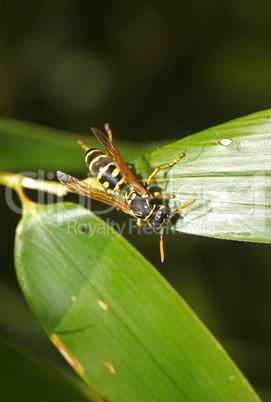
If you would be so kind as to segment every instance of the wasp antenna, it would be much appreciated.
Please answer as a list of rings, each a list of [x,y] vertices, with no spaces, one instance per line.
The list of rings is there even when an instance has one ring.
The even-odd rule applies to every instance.
[[[86,145],[85,145],[83,141],[79,140],[77,140],[77,142],[83,149],[87,150],[90,148]]]
[[[161,262],[164,262],[164,253],[163,238],[163,230],[160,235],[160,243],[159,241],[160,245],[160,250]]]
[[[190,203],[185,204],[178,208],[174,211],[172,216],[171,217],[176,213],[185,208],[190,206],[196,202],[196,199],[193,200],[189,202]]]

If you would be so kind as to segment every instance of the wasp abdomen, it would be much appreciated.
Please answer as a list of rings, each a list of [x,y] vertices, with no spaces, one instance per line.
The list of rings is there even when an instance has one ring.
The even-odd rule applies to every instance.
[[[91,173],[104,187],[117,191],[124,191],[130,186],[119,170],[112,161],[111,158],[106,155],[102,152],[95,148],[89,148],[85,154],[85,160],[88,167]]]

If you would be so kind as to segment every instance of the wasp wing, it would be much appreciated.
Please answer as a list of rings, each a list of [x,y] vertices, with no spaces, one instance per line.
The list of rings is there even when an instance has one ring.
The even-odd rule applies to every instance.
[[[113,195],[109,194],[102,190],[97,187],[89,185],[89,184],[80,180],[61,171],[57,171],[57,176],[60,182],[72,191],[76,193],[96,200],[117,208],[121,209],[124,213],[130,214],[131,210],[130,206]]]
[[[142,195],[146,193],[146,191],[144,187],[140,185],[140,184],[126,164],[122,158],[114,145],[101,131],[96,128],[91,128],[92,131],[98,140],[105,149],[109,156],[114,162],[128,182],[129,182],[136,191],[138,194]]]

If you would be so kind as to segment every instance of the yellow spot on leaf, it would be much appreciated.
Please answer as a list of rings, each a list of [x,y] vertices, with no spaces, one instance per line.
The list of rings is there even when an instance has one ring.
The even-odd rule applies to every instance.
[[[61,341],[58,336],[54,333],[52,333],[50,337],[50,338],[52,342],[66,360],[73,368],[78,374],[84,374],[84,370],[80,363],[77,360],[71,353],[67,348]]]
[[[101,300],[98,300],[98,303],[101,308],[105,310],[107,310],[109,307],[109,305]]]
[[[106,367],[112,374],[116,374],[116,371],[114,367],[110,361],[105,360],[104,363]]]

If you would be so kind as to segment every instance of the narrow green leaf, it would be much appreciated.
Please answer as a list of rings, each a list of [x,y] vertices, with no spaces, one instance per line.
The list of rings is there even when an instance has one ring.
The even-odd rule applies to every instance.
[[[155,167],[171,162],[179,153],[183,152],[187,155],[170,169],[161,170],[155,178],[154,185],[159,186],[163,194],[175,194],[175,199],[169,201],[172,209],[195,198],[196,203],[182,212],[182,218],[175,221],[172,228],[183,232],[221,238],[250,241],[265,242],[271,242],[271,109],[263,112],[256,113],[206,130],[163,147],[134,161],[135,171],[140,173],[143,183]]]
[[[196,204],[182,212],[183,219],[174,218],[172,228],[179,231],[207,236],[247,241],[270,242],[271,232],[271,110],[257,113],[211,128],[168,145],[134,160],[134,170],[138,178],[144,182],[155,167],[171,162],[181,152],[185,152],[186,156],[172,168],[160,171],[153,182],[165,194],[175,193],[175,200],[171,200],[169,204],[173,208],[196,198]],[[84,164],[81,151],[75,142],[75,137],[42,127],[20,122],[15,122],[5,119],[0,119],[0,129],[3,135],[0,152],[3,169],[55,169],[65,170],[69,173],[81,169]],[[129,160],[136,153],[144,153],[149,146],[136,148],[134,144],[120,149],[125,159]],[[87,137],[86,142],[93,144],[91,137]]]
[[[67,133],[62,131],[24,122],[0,118],[0,134],[1,138],[0,157],[0,170],[18,171],[41,170],[59,170],[80,171],[87,170],[84,160],[84,154],[81,148],[76,142],[79,138],[91,146],[98,146],[98,143],[87,126],[86,131],[89,130],[89,135],[76,134]],[[131,144],[117,141],[118,147],[123,156],[126,160],[130,160],[143,153],[148,152],[157,146],[157,143]],[[114,139],[118,140],[117,135]]]
[[[44,365],[39,362],[28,353],[15,346],[8,343],[4,338],[0,337],[1,374],[1,401],[13,402],[17,401],[24,402],[36,401],[43,402],[48,402],[49,400],[53,402],[86,402],[90,400],[78,389],[74,386],[66,379]]]
[[[209,401],[254,401],[258,400],[250,386],[223,350],[184,302],[152,266],[116,232],[88,210],[73,204],[61,204],[35,207],[29,204],[17,229],[15,248],[16,269],[20,284],[29,303],[54,343],[73,367],[89,385],[108,401]]]

